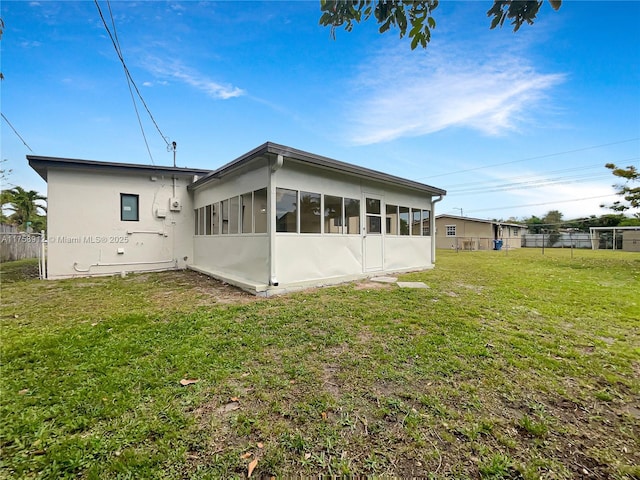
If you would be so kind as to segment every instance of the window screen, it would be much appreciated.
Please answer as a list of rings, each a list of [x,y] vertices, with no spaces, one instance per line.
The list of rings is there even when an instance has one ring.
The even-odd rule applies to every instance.
[[[212,235],[212,205],[207,205],[205,208],[205,235]]]
[[[239,233],[239,197],[237,196],[229,199],[229,234],[235,234]]]
[[[261,189],[253,192],[253,205],[254,227],[255,233],[267,233],[267,188]]]
[[[288,189],[276,188],[276,232],[297,232],[297,191]]]
[[[381,212],[381,202],[379,199],[367,198],[366,201],[366,213],[369,214],[380,214]]]
[[[219,234],[219,203],[217,202],[213,204],[212,205],[212,234],[215,235]]]
[[[398,206],[386,204],[386,233],[392,235],[398,235]]]
[[[399,209],[400,231],[400,235],[409,235],[409,229],[410,215],[409,208],[400,206]]]
[[[342,197],[328,195],[324,195],[324,234],[338,234],[342,233]]]
[[[304,192],[300,192],[300,233],[321,233],[321,195],[316,193]]]
[[[205,235],[205,207],[200,207],[198,210],[198,227],[199,235]]]
[[[252,192],[249,192],[241,195],[241,233],[252,233]]]
[[[229,199],[225,200],[224,200],[220,203],[221,205],[222,229],[221,232],[223,234],[228,234],[229,232]]]
[[[344,212],[346,231],[347,234],[360,234],[360,200],[354,199],[344,198]]]
[[[429,236],[431,235],[430,230],[431,225],[430,224],[430,211],[428,210],[422,210],[422,232],[423,236]]]
[[[418,236],[422,234],[421,214],[421,210],[417,209],[412,209],[412,222],[411,235]]]

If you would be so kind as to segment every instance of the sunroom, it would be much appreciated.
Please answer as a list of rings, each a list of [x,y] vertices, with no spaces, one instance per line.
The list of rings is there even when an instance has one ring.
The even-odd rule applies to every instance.
[[[189,267],[261,295],[280,293],[306,287],[330,284],[386,273],[431,268],[433,264],[433,205],[447,192],[430,186],[271,143],[267,143],[193,183],[189,188],[192,192],[195,211],[194,242],[194,257]]]

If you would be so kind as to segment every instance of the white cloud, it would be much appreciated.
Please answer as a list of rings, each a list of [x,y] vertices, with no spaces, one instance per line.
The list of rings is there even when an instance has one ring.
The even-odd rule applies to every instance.
[[[541,74],[527,63],[526,56],[515,52],[506,52],[493,56],[440,44],[426,52],[410,51],[403,42],[400,46],[384,50],[367,61],[356,79],[349,114],[352,127],[349,133],[351,143],[363,145],[389,141],[397,138],[421,136],[451,127],[468,127],[492,136],[516,128],[524,121],[525,113],[545,96],[545,92],[565,79],[563,74]]]
[[[145,87],[153,87],[158,85],[162,86],[166,86],[170,83],[168,81],[164,80],[158,80],[156,81],[146,81],[141,84]]]
[[[237,87],[231,85],[219,83],[209,78],[205,75],[176,61],[166,62],[158,58],[150,57],[146,59],[144,66],[154,75],[161,78],[175,79],[204,92],[209,96],[216,99],[227,99],[245,95],[245,91]]]
[[[24,41],[20,43],[20,46],[23,48],[36,48],[41,46],[42,44],[41,42],[37,41]]]

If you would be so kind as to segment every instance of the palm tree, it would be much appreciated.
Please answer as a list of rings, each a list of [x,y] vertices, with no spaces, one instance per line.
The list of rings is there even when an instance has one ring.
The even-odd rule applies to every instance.
[[[36,223],[41,226],[43,219],[39,212],[43,212],[46,216],[46,207],[36,202],[46,201],[46,197],[33,190],[27,191],[21,187],[17,186],[11,189],[2,191],[2,207],[13,212],[7,219],[12,223],[26,228],[29,222]]]

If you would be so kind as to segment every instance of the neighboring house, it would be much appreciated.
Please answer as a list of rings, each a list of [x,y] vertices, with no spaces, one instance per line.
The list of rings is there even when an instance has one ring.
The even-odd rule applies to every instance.
[[[623,235],[622,248],[625,251],[640,252],[640,227],[635,230],[624,231],[622,235]]]
[[[223,280],[257,294],[267,295],[308,286],[335,283],[377,274],[432,268],[435,256],[433,205],[447,192],[434,187],[272,143],[266,143],[214,171],[28,156],[29,163],[48,183],[48,236],[49,278],[114,274],[125,272],[190,268]]]
[[[590,227],[591,245],[592,249],[609,249],[636,252],[640,252],[640,226],[625,226],[623,227]]]
[[[502,241],[501,248],[507,248],[512,249],[521,247],[521,235],[526,232],[526,227],[518,224],[451,215],[437,215],[436,220],[436,247],[444,249],[475,250],[490,250],[496,248],[496,242]]]

